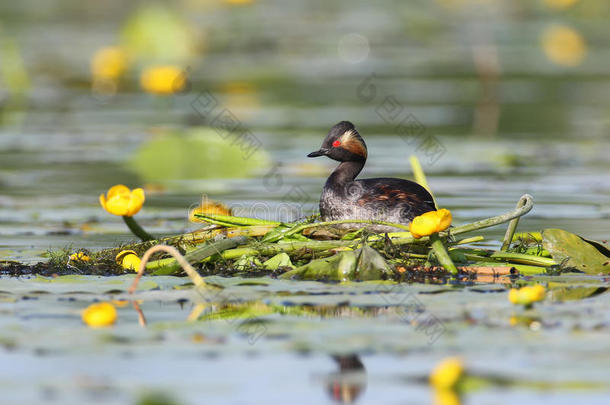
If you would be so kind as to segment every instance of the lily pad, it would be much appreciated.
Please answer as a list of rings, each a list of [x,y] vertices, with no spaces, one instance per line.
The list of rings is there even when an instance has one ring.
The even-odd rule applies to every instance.
[[[542,233],[544,247],[551,255],[553,259],[559,263],[564,263],[565,266],[575,268],[589,274],[610,274],[610,257],[603,255],[596,246],[579,236],[561,229],[545,229]]]
[[[579,300],[599,295],[604,293],[608,291],[608,287],[586,287],[580,286],[578,287],[565,287],[555,288],[551,290],[551,296],[554,301],[560,301]]]
[[[256,171],[264,170],[269,164],[269,156],[254,144],[250,144],[248,139],[240,139],[240,133],[226,133],[210,128],[200,128],[184,132],[162,132],[151,139],[139,149],[130,164],[146,182],[159,182],[183,179],[233,178],[248,177]]]

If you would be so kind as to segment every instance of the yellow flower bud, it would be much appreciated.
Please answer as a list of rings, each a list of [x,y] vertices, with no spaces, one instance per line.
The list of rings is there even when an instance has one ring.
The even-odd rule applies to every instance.
[[[186,77],[184,71],[176,66],[169,65],[165,66],[156,66],[150,67],[144,70],[141,75],[140,80],[141,87],[146,91],[153,94],[164,95],[172,94],[183,90],[186,85]]]
[[[530,287],[530,295],[533,301],[542,301],[545,297],[546,292],[545,287],[539,284],[533,285],[535,286]]]
[[[82,318],[83,322],[89,326],[94,328],[103,327],[109,326],[114,324],[117,318],[117,312],[115,308],[111,303],[105,302],[100,303],[92,304],[84,310],[82,314]]]
[[[418,239],[424,236],[428,236],[432,234],[440,232],[448,228],[451,224],[452,220],[452,216],[450,211],[446,209],[442,209],[435,211],[430,211],[414,218],[409,227],[412,236]]]
[[[463,375],[464,371],[463,361],[457,357],[449,357],[440,362],[434,369],[430,375],[430,383],[436,390],[447,390],[454,389]]]
[[[90,257],[83,252],[78,252],[70,255],[69,259],[71,260],[69,261],[75,261],[88,262],[90,261]]]
[[[144,192],[142,188],[138,188],[131,190],[125,186],[120,184],[112,187],[108,190],[107,195],[101,194],[99,198],[100,203],[105,210],[113,215],[124,216],[132,216],[139,212],[142,207],[145,200]]]
[[[510,289],[508,298],[510,302],[516,305],[531,305],[532,303],[544,300],[546,291],[543,285],[538,284],[534,286],[526,286],[520,289]]]
[[[123,250],[117,254],[115,259],[117,263],[121,265],[123,269],[128,270],[138,271],[141,261],[141,260],[137,255],[135,251],[131,250]]]

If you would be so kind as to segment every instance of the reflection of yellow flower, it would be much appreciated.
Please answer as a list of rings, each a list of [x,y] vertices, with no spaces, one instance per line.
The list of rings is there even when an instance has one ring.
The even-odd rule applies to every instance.
[[[430,375],[430,383],[436,390],[450,390],[455,388],[464,373],[464,368],[462,359],[455,357],[449,357],[440,362],[434,369]]]
[[[583,37],[575,29],[565,26],[558,25],[550,28],[545,31],[542,36],[542,46],[548,58],[553,62],[560,65],[569,66],[575,66],[580,64],[586,55],[587,51],[587,46]]]
[[[535,302],[542,301],[545,297],[546,290],[543,285],[537,284],[533,286],[526,286],[520,289],[511,289],[509,292],[509,301],[514,304],[520,305],[530,305]]]
[[[132,216],[139,212],[145,200],[144,192],[142,188],[138,188],[131,190],[125,186],[120,184],[112,187],[108,190],[107,195],[101,194],[99,198],[100,203],[105,210],[113,215],[124,216]]]
[[[71,261],[77,261],[88,262],[90,261],[90,257],[83,252],[76,252],[78,253],[74,253],[69,257]]]
[[[452,216],[450,211],[446,209],[439,209],[441,210],[427,212],[419,216],[414,218],[410,225],[409,229],[413,237],[418,239],[423,236],[427,236],[447,229],[451,224],[452,220]]]
[[[164,66],[154,66],[147,68],[142,72],[140,80],[141,87],[146,91],[153,94],[166,95],[175,93],[183,90],[186,84],[186,77],[183,70],[176,66],[170,65]]]
[[[127,270],[131,270],[138,271],[141,261],[141,260],[137,255],[135,251],[131,250],[123,250],[117,254],[115,259],[117,263],[121,265],[123,269]]]
[[[576,3],[579,0],[544,0],[544,2],[547,6],[558,9],[568,8],[569,7]]]
[[[206,222],[201,219],[196,217],[195,214],[204,214],[227,215],[232,215],[232,210],[225,205],[221,203],[207,200],[203,203],[191,211],[189,215],[189,220],[192,222]]]
[[[459,396],[454,390],[448,389],[450,390],[445,389],[441,390],[434,390],[433,403],[435,405],[460,405],[461,401]]]
[[[125,72],[127,65],[127,58],[125,52],[119,47],[114,46],[112,47],[105,47],[98,50],[94,55],[91,62],[91,70],[92,76],[96,79],[107,79],[116,80]]]
[[[96,328],[101,327],[109,326],[115,323],[117,316],[117,312],[115,308],[111,303],[105,302],[100,303],[92,304],[83,311],[82,315],[82,319],[88,326]]]

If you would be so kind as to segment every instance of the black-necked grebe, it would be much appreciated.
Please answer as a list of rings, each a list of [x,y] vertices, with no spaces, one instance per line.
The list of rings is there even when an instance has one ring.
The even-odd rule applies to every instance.
[[[320,211],[323,221],[352,219],[375,220],[404,224],[409,224],[414,217],[436,209],[433,198],[425,188],[414,182],[397,178],[375,178],[355,180],[365,164],[367,157],[367,146],[352,123],[347,121],[342,121],[331,128],[318,151],[310,153],[308,157],[326,156],[334,160],[341,162],[329,177],[323,189],[320,200]],[[380,232],[385,232],[397,229],[377,226],[372,228]]]

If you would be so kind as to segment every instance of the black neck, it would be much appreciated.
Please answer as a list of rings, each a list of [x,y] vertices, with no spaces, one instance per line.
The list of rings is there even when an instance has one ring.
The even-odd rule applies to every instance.
[[[348,182],[353,181],[360,172],[364,166],[365,160],[359,161],[347,161],[340,163],[338,167],[334,170],[330,176],[327,181],[327,185],[334,184],[344,184]]]

